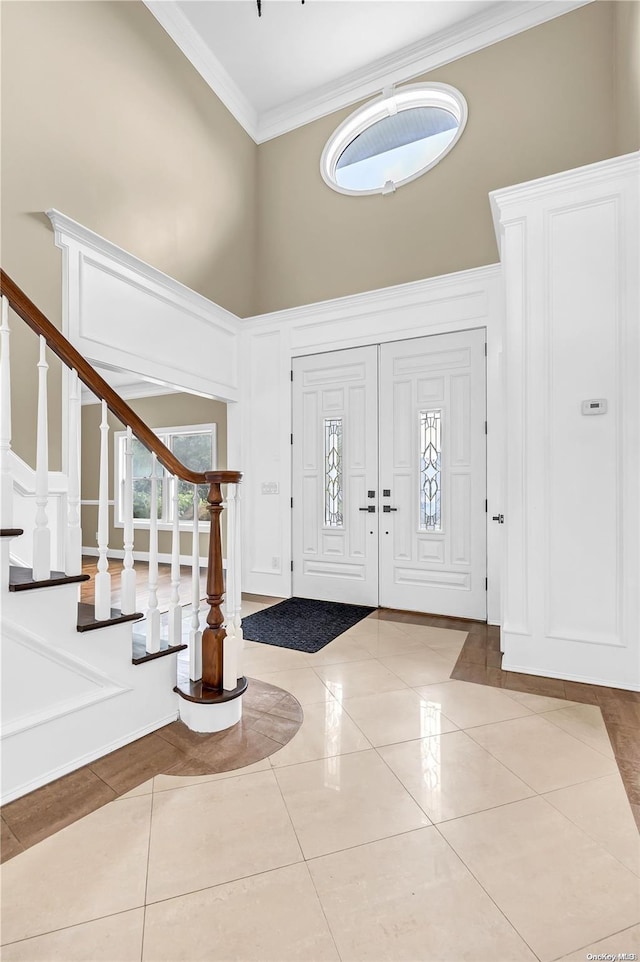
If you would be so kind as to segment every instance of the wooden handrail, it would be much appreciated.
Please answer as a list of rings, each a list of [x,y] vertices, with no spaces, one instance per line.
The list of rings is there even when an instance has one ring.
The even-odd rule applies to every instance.
[[[216,484],[238,483],[242,476],[239,472],[227,471],[198,473],[184,466],[132,409],[80,354],[76,349],[47,318],[8,275],[0,268],[0,294],[6,296],[11,307],[36,334],[44,337],[49,348],[71,369],[75,369],[81,381],[99,398],[105,401],[110,411],[126,426],[131,428],[134,435],[155,453],[160,463],[172,474],[184,481],[196,484]]]

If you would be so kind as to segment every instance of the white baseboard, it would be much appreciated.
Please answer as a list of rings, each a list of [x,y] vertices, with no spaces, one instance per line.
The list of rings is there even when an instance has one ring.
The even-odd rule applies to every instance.
[[[121,549],[109,549],[106,556],[115,560],[123,560],[125,552]],[[139,551],[133,551],[133,557],[134,561],[149,562],[149,552]],[[91,557],[99,557],[99,550],[94,547],[88,547],[82,546],[82,554]],[[172,559],[170,553],[158,553],[158,563],[171,564]],[[191,555],[180,555],[180,565],[191,566]],[[204,557],[200,557],[199,562],[201,568],[207,568],[208,563],[208,559]],[[227,561],[223,558],[223,569],[227,568]]]
[[[176,711],[114,741],[69,762],[38,777],[10,792],[0,798],[0,805],[4,805],[33,791],[38,788],[78,769],[122,747],[175,721],[179,718],[178,706],[176,704]]]
[[[544,671],[538,666],[525,666],[509,663],[505,653],[502,662],[502,670],[530,675],[533,674],[556,679],[630,691],[640,691],[640,686],[631,685],[626,681],[619,681],[602,678],[595,678],[591,676],[586,676],[574,673],[561,673],[556,671],[544,669]]]

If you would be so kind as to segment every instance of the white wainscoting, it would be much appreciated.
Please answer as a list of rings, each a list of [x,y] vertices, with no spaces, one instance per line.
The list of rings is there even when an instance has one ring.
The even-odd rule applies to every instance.
[[[506,529],[503,638],[504,668],[640,690],[640,355],[638,281],[638,211],[639,154],[633,154],[494,193],[492,199],[501,246],[506,294],[505,343],[506,477],[505,508]],[[607,399],[607,414],[582,415],[582,401]]]
[[[5,586],[1,589],[3,652],[2,731],[0,744],[2,760],[2,796],[0,801],[3,805],[178,718],[177,696],[173,690],[175,683],[176,655],[135,666],[131,663],[131,624],[120,624],[89,633],[77,633],[77,585],[65,585],[38,592],[9,592]],[[7,562],[8,546],[2,546],[3,571]],[[15,681],[29,678],[29,686],[17,685]]]
[[[291,595],[291,426],[292,422],[290,374],[292,357],[327,351],[483,327],[487,329],[488,451],[488,483],[489,517],[504,510],[501,500],[502,427],[501,386],[502,317],[503,307],[499,264],[247,319],[242,326],[241,349],[244,365],[241,391],[242,439],[242,466],[245,473],[244,498],[243,591],[287,597]],[[488,522],[489,622],[500,623],[501,526]]]
[[[81,354],[91,362],[114,370],[129,371],[172,388],[233,401],[238,399],[238,354],[240,321],[236,316],[57,211],[49,210],[48,215],[55,229],[55,243],[63,252],[63,332]]]

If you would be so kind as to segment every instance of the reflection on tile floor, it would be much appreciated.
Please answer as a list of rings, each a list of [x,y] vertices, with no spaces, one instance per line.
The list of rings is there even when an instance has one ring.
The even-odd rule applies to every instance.
[[[292,693],[304,709],[304,724],[290,742],[268,758],[232,772],[181,775],[172,765],[123,795],[15,856],[3,866],[3,960],[31,962],[188,962],[192,960],[401,962],[541,962],[587,960],[587,953],[640,953],[640,843],[597,697],[591,706],[578,688],[537,685],[526,680],[490,688],[493,666],[472,632],[467,650],[464,623],[430,626],[416,618],[379,612],[359,623],[315,656],[247,643],[247,673]],[[627,708],[611,708],[613,730],[631,767],[635,756],[627,738],[636,704],[631,698]],[[464,644],[463,671],[484,684],[449,677]],[[20,825],[3,825],[3,845],[20,844]]]

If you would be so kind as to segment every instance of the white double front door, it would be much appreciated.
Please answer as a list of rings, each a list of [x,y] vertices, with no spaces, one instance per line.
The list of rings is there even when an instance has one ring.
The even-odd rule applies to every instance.
[[[486,616],[486,466],[485,333],[482,329],[338,351],[293,359],[293,595],[298,596],[485,620]]]

